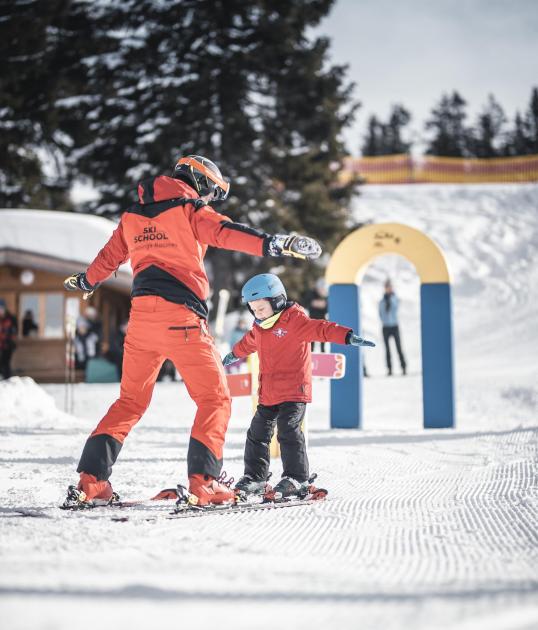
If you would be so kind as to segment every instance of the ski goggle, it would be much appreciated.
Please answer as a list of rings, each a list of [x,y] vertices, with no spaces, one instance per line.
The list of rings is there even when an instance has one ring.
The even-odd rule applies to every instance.
[[[218,173],[216,173],[201,162],[192,157],[184,157],[179,159],[176,165],[176,168],[182,165],[187,165],[190,169],[194,181],[198,181],[200,175],[204,176],[209,181],[215,184],[213,195],[213,200],[224,200],[227,198],[230,188],[230,182],[226,180]]]

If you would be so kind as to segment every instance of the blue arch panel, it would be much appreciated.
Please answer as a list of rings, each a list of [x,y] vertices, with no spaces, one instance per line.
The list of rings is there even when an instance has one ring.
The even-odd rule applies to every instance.
[[[422,351],[423,407],[424,428],[449,428],[454,427],[455,417],[454,390],[453,340],[451,309],[451,289],[449,284],[445,283],[421,284],[421,329]]]
[[[332,345],[332,351],[343,353],[346,358],[346,373],[342,379],[331,380],[331,428],[362,428],[362,360],[361,353],[358,348],[352,346]],[[332,284],[329,289],[329,319],[341,325],[350,327],[359,334],[360,328],[360,286],[353,284]]]

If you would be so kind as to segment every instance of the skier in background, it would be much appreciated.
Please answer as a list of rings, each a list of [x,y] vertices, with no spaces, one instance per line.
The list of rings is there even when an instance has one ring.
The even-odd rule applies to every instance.
[[[111,500],[113,493],[109,478],[124,441],[149,404],[156,379],[163,361],[168,358],[174,362],[197,406],[197,411],[192,428],[187,457],[190,492],[197,496],[200,505],[234,500],[234,492],[218,481],[222,466],[223,445],[231,409],[231,401],[221,361],[207,327],[207,299],[209,287],[203,261],[208,245],[258,256],[290,256],[304,259],[320,257],[321,249],[317,242],[307,237],[267,234],[238,223],[215,211],[207,204],[227,198],[230,185],[213,162],[201,156],[191,155],[178,160],[171,177],[161,176],[145,179],[138,186],[139,201],[126,210],[110,239],[85,272],[73,274],[63,282],[67,290],[82,290],[88,296],[122,264],[130,259],[133,271],[132,306],[124,347],[123,369],[119,399],[112,405],[86,442],[77,470],[81,474],[77,492],[70,489],[67,501]]]
[[[84,311],[83,316],[87,323],[89,328],[89,332],[94,334],[97,338],[96,350],[95,351],[95,356],[101,356],[103,337],[103,325],[98,310],[92,306],[87,306]]]
[[[98,357],[99,347],[99,336],[92,328],[90,322],[83,317],[78,317],[76,325],[76,329],[74,341],[75,349],[75,368],[78,370],[86,370],[88,360]]]
[[[117,329],[110,335],[109,346],[109,350],[107,354],[107,359],[111,361],[116,367],[118,375],[118,379],[121,381],[125,339],[128,321],[122,321]]]
[[[277,424],[283,467],[283,477],[272,490],[284,497],[299,495],[308,481],[310,474],[305,441],[301,426],[306,410],[306,404],[312,400],[312,371],[310,342],[320,341],[359,346],[374,346],[374,342],[366,341],[354,334],[351,329],[326,320],[310,319],[301,306],[287,299],[285,287],[277,276],[272,274],[259,274],[250,279],[242,288],[242,299],[256,319],[254,326],[233,348],[223,359],[224,366],[257,351],[260,360],[259,383],[259,403],[247,434],[244,456],[245,472],[234,488],[247,494],[260,494],[264,492],[269,473],[270,457],[270,444],[274,430]]]
[[[17,320],[15,316],[7,310],[7,305],[4,299],[0,297],[0,377],[4,379],[10,378],[12,374],[11,367],[11,359],[16,347],[16,342],[18,329]]]
[[[22,322],[22,333],[23,337],[33,337],[37,336],[38,330],[38,326],[34,319],[34,315],[33,310],[29,309],[25,311]]]
[[[398,322],[398,314],[399,300],[394,291],[390,279],[387,279],[385,283],[385,291],[383,296],[379,303],[379,313],[382,324],[382,330],[386,353],[387,375],[392,376],[392,367],[391,354],[389,342],[391,337],[394,338],[403,375],[406,375],[406,361],[402,350],[400,334]]]
[[[241,313],[238,318],[235,326],[230,333],[228,342],[231,349],[250,329],[250,317],[245,313]],[[241,366],[247,361],[244,357],[233,364],[225,367],[225,371],[228,373],[238,372],[241,370]]]

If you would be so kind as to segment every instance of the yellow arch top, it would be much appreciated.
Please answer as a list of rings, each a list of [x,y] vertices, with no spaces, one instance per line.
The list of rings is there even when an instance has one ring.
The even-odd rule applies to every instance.
[[[374,258],[384,254],[399,254],[411,262],[415,267],[422,283],[450,283],[450,278],[448,268],[444,255],[438,245],[421,231],[406,225],[395,223],[385,223],[368,225],[358,229],[343,239],[334,252],[328,265],[325,277],[328,284],[349,284],[360,283],[367,267]]]

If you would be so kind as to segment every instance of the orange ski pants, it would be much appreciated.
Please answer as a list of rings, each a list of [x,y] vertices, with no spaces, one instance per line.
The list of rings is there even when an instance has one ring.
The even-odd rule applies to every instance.
[[[167,358],[173,362],[183,379],[189,394],[198,407],[192,428],[188,454],[188,475],[200,473],[218,476],[222,467],[223,445],[231,411],[231,400],[220,356],[208,331],[206,322],[184,305],[175,304],[156,296],[141,296],[133,299],[124,347],[123,369],[119,399],[113,404],[91,435],[87,445],[97,436],[109,436],[115,441],[122,443],[149,405],[156,380],[163,362]],[[105,453],[96,454],[100,458],[107,457]],[[99,450],[104,446],[96,444]],[[110,467],[114,462],[109,460]]]

